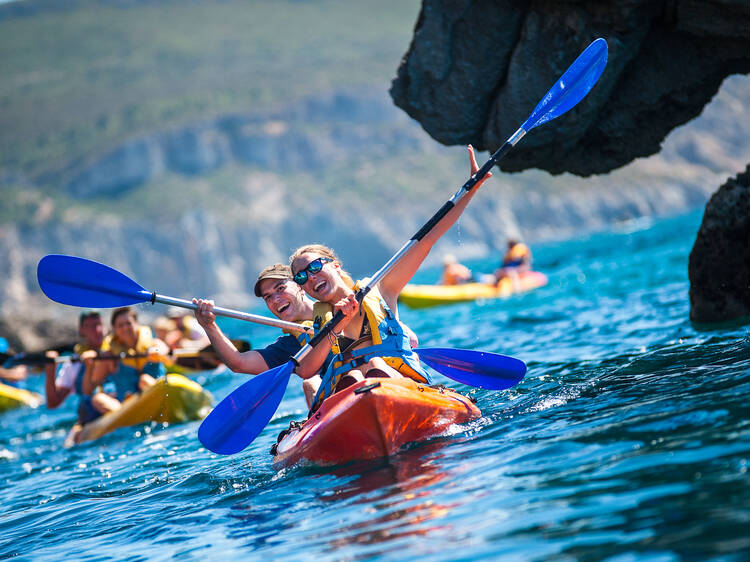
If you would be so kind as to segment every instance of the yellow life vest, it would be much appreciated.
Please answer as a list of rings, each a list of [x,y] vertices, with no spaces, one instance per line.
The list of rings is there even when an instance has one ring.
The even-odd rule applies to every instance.
[[[106,352],[110,352],[115,355],[121,355],[123,354],[127,356],[146,355],[149,349],[154,343],[154,339],[151,330],[148,326],[140,326],[138,333],[137,342],[134,348],[128,346],[120,341],[113,333],[106,336],[102,345],[101,351]],[[120,359],[123,365],[133,368],[140,373],[149,362],[148,357],[137,357],[127,358]]]
[[[74,354],[80,356],[83,352],[92,350],[99,351],[99,349],[86,343],[80,342],[75,344],[73,350]]]
[[[387,337],[391,322],[398,322],[386,307],[385,302],[377,288],[373,287],[363,300],[359,308],[364,311],[366,320],[369,324],[373,347],[383,343],[384,336]],[[384,362],[404,375],[422,383],[426,383],[430,380],[421,372],[410,365],[401,357],[395,356],[383,356]],[[333,317],[333,306],[327,303],[316,302],[313,307],[313,322],[316,332]],[[341,350],[337,341],[332,346],[332,352],[338,356],[333,363],[333,368],[336,369],[344,363],[341,359]],[[359,282],[354,287],[355,292],[359,287]]]
[[[301,332],[293,331],[282,327],[282,332],[288,335],[291,335],[297,339],[300,344],[300,347],[304,347],[311,339],[310,335],[305,332]],[[309,320],[306,320],[302,322],[297,322],[302,326],[313,327],[313,321]]]

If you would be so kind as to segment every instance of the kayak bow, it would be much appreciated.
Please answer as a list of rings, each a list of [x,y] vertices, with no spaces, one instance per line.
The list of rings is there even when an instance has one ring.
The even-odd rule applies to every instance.
[[[357,460],[376,459],[394,454],[406,444],[425,440],[445,434],[452,425],[465,423],[480,417],[481,413],[469,398],[447,388],[426,386],[409,379],[370,378],[359,382],[333,395],[323,402],[319,410],[300,426],[283,432],[273,450],[273,465],[276,470],[302,462],[318,465],[335,465]]]

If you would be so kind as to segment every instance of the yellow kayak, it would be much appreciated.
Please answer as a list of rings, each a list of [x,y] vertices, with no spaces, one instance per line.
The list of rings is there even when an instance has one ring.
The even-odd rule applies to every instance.
[[[23,389],[0,383],[0,412],[1,412],[25,406],[35,408],[42,404],[43,400],[39,394]]]
[[[195,382],[179,374],[169,374],[165,377],[158,379],[156,383],[141,393],[132,395],[125,399],[120,410],[108,413],[83,426],[75,425],[64,442],[66,446],[96,439],[119,428],[146,423],[150,421],[176,423],[202,419],[210,412],[213,401],[211,394]]]
[[[458,285],[421,285],[409,284],[405,286],[398,299],[411,308],[420,308],[464,302],[482,299],[490,299],[507,297],[547,285],[547,276],[541,273],[533,271],[521,272],[516,280],[506,277],[496,284],[476,283],[469,283]]]

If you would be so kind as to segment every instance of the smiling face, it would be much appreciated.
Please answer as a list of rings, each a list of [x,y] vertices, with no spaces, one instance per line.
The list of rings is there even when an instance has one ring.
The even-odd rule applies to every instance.
[[[308,279],[302,286],[305,292],[313,298],[319,301],[324,302],[334,303],[343,298],[351,292],[349,286],[345,281],[340,274],[340,265],[336,262],[324,262],[321,270],[315,274],[308,271]],[[306,268],[313,261],[319,258],[324,257],[314,252],[306,252],[295,258],[291,265],[292,272],[296,273]]]
[[[139,324],[132,313],[125,313],[117,316],[113,324],[113,330],[117,338],[124,344],[130,347],[134,347],[137,343],[138,337]]]
[[[291,322],[300,322],[306,320],[310,320],[312,316],[312,309],[310,304],[300,287],[291,280],[285,279],[265,279],[258,284],[260,293],[270,312],[280,319]]]

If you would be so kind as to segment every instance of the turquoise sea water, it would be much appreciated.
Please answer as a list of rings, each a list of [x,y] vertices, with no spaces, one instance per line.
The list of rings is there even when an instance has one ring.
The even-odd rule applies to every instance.
[[[72,400],[58,411],[18,410],[1,415],[0,464],[3,475],[0,556],[39,560],[80,559],[309,559],[483,559],[740,560],[750,558],[750,408],[750,341],[747,328],[697,332],[689,323],[687,260],[701,214],[647,223],[633,223],[618,231],[534,248],[537,268],[549,275],[550,285],[521,297],[401,313],[427,346],[466,347],[517,356],[529,364],[528,376],[515,388],[504,392],[476,390],[439,379],[476,397],[484,417],[444,438],[423,444],[385,461],[332,469],[297,468],[275,473],[268,450],[279,431],[304,414],[300,384],[293,380],[273,422],[246,451],[229,459],[206,452],[196,439],[198,423],[166,427],[151,425],[120,430],[93,443],[66,450],[60,445],[75,416]],[[219,399],[248,377],[225,372],[197,377]],[[273,329],[234,323],[224,325],[234,337],[248,336],[259,347],[276,337]],[[419,272],[417,281],[434,281],[438,271]],[[494,261],[469,263],[474,269],[491,271]]]

